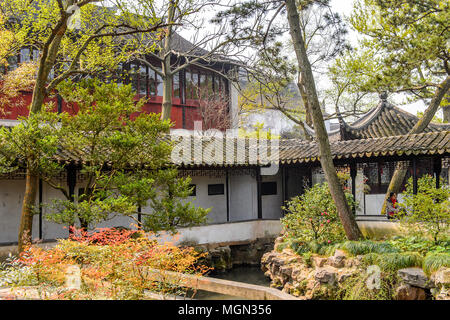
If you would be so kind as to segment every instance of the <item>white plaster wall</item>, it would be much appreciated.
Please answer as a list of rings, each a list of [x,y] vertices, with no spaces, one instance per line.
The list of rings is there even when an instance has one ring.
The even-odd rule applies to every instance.
[[[365,199],[366,205],[366,215],[376,215],[385,214],[381,212],[381,211],[384,200],[385,194],[369,194],[364,196],[367,198]],[[401,202],[403,195],[399,193],[397,197],[399,202]]]
[[[67,238],[69,234],[69,229],[64,229],[64,225],[58,224],[48,221],[45,217],[46,214],[50,213],[50,210],[44,206],[42,210],[43,214],[42,225],[42,233],[43,239],[48,239]],[[61,191],[55,189],[51,187],[44,182],[43,183],[42,195],[43,197],[43,203],[51,203],[53,199],[65,199],[65,198]],[[38,231],[38,226],[36,223],[33,227],[34,231]]]
[[[25,184],[25,180],[0,180],[0,242],[16,242],[18,229],[20,221],[20,214]],[[207,219],[210,224],[226,222],[226,184],[225,177],[194,176],[191,183],[196,184],[196,196],[192,197],[194,205],[212,209]],[[230,209],[230,221],[237,221],[257,219],[257,192],[256,179],[248,174],[238,175],[229,175]],[[263,219],[277,219],[281,217],[282,193],[282,184],[281,173],[274,176],[262,176],[262,181],[277,181],[277,195],[262,197]],[[61,225],[47,221],[44,216],[50,211],[44,207],[42,224],[43,238],[47,240],[68,237],[68,230]],[[135,223],[132,219],[119,215],[113,219],[100,223],[95,227],[105,227],[120,226],[129,227]],[[57,198],[64,199],[63,193],[43,183],[43,202],[48,203]],[[225,195],[208,196],[208,184],[217,184],[224,183]],[[36,214],[34,218],[33,238],[38,238],[39,232],[39,218]],[[78,183],[74,192],[78,193],[79,189],[83,187],[83,183]],[[143,212],[149,212],[148,208],[143,208]]]
[[[219,178],[215,177],[203,176],[195,176],[191,177],[192,182],[190,183],[196,185],[196,197],[189,197],[194,205],[200,207],[207,209],[208,208],[212,208],[208,216],[208,223],[219,223],[227,221],[226,202],[226,180],[224,176]],[[224,184],[224,195],[208,195],[208,184]]]
[[[281,172],[279,171],[276,175],[270,176],[262,176],[262,182],[277,182],[277,195],[262,195],[262,215],[263,219],[277,219],[281,218],[281,212],[282,214],[281,208],[283,199],[282,192],[282,181]]]
[[[20,217],[25,185],[25,180],[0,180],[0,243],[17,242],[17,238],[20,221]]]
[[[256,219],[258,218],[257,205],[257,190],[256,179],[250,175],[230,175],[229,178],[230,206],[230,221],[238,221]]]
[[[180,228],[177,235],[173,236],[163,233],[157,238],[161,242],[166,241],[170,241],[176,244],[187,241],[199,244],[213,243],[230,242],[253,240],[266,237],[275,237],[280,234],[282,227],[279,220],[261,220],[257,221],[252,221],[229,223],[211,225],[188,228]]]
[[[384,199],[385,194],[367,194],[366,197],[366,215],[380,215],[382,206]]]

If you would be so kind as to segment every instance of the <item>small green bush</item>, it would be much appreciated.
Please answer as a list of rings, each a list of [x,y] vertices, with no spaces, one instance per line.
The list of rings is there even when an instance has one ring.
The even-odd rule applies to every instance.
[[[410,252],[412,251],[422,253],[420,254],[425,255],[429,252],[445,252],[450,253],[450,240],[441,240],[434,242],[433,240],[415,236],[407,237],[397,236],[387,241],[389,243],[394,247],[403,252]]]
[[[336,207],[332,199],[327,182],[321,184],[317,184],[306,190],[303,195],[292,198],[283,209],[288,213],[281,220],[285,230],[285,238],[296,239],[294,251],[302,251],[311,249],[314,251],[318,251],[322,245],[334,243],[345,239],[345,234],[338,216]],[[355,205],[352,195],[346,191],[347,199],[351,207]],[[314,242],[314,244],[309,243]]]
[[[359,255],[363,255],[371,253],[376,253],[380,254],[387,253],[394,253],[400,251],[394,247],[390,243],[384,242],[376,242],[368,240],[363,241],[346,241],[342,243],[335,245],[333,249],[341,249],[346,251],[350,254],[354,256]],[[327,253],[332,254],[331,251]]]
[[[381,273],[380,285],[380,289],[371,289],[367,286],[368,274],[366,273],[360,273],[345,280],[338,288],[335,299],[340,300],[393,300],[395,296],[395,291],[400,281],[398,276],[394,273]]]
[[[433,253],[435,252],[427,254],[423,261],[423,265],[422,267],[425,273],[429,276],[434,272],[438,271],[441,267],[445,267],[450,268],[450,254],[448,253]]]
[[[440,188],[436,188],[436,179],[429,175],[426,175],[418,180],[417,193],[414,195],[412,179],[410,178],[406,186],[406,191],[400,205],[401,211],[399,217],[403,225],[407,226],[407,230],[414,235],[419,235],[423,237],[427,237],[431,236],[436,244],[441,240],[446,240],[442,238],[448,237],[450,230],[450,187],[442,183]]]
[[[419,253],[415,252],[406,252],[404,253],[385,253],[381,254],[375,253],[370,253],[363,256],[363,262],[367,265],[378,265],[383,271],[388,272],[393,272],[403,268],[414,267],[421,267],[423,262],[423,257]]]

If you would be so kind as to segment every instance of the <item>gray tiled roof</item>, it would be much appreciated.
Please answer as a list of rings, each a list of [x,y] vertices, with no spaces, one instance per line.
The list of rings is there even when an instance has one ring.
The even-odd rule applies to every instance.
[[[332,155],[334,159],[350,159],[389,156],[416,155],[425,155],[444,154],[448,155],[450,152],[450,131],[442,131],[438,132],[430,132],[418,134],[393,136],[387,137],[363,139],[331,142],[330,144]],[[300,163],[304,162],[317,161],[319,157],[318,145],[314,142],[309,142],[299,141],[298,143],[290,142],[287,144],[281,142],[280,153],[280,163]]]
[[[347,123],[341,119],[340,122],[340,127],[329,132],[330,141],[378,138],[392,136],[407,135],[419,120],[418,117],[399,108],[385,101],[381,101],[377,106],[369,111],[352,124]],[[444,124],[432,122],[425,128],[424,132],[437,132],[450,130],[450,124]],[[315,132],[309,127],[308,133],[313,136]]]
[[[172,140],[178,151],[179,158],[172,157],[175,165],[186,167],[213,166],[221,167],[226,166],[239,166],[266,165],[270,163],[283,164],[308,163],[319,161],[319,149],[316,142],[296,139],[266,140],[258,144],[256,139],[212,137],[204,136],[194,137],[190,136],[185,150],[179,143],[180,136],[171,135],[162,137],[164,141]],[[391,156],[402,156],[421,155],[426,156],[437,155],[450,156],[450,130],[435,132],[428,132],[419,134],[401,135],[385,137],[331,142],[330,145],[333,159],[363,159]],[[86,150],[60,150],[54,160],[83,165],[86,160],[84,156]],[[186,151],[186,157],[182,156]]]
[[[319,161],[319,149],[317,143],[298,139],[281,140],[271,142],[267,141],[266,154],[267,158],[256,157],[256,151],[255,141],[240,138],[228,139],[218,139],[218,143],[222,145],[223,153],[219,160],[207,152],[200,155],[199,153],[191,152],[191,158],[186,158],[181,162],[175,164],[186,166],[222,166],[251,165],[272,163],[285,164],[305,163]],[[450,131],[441,131],[439,132],[432,132],[410,135],[405,135],[376,138],[331,142],[330,144],[332,155],[334,159],[348,159],[369,158],[389,156],[430,155],[440,154],[448,156],[450,153]],[[245,157],[240,159],[236,158],[237,143],[245,144]],[[191,140],[192,151],[195,145],[199,146],[199,141]],[[211,142],[207,140],[201,140],[204,147]],[[230,153],[233,157],[226,157]]]

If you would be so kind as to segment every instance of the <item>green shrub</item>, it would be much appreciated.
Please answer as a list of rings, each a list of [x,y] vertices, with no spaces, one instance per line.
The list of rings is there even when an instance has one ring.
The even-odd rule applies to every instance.
[[[311,249],[317,252],[321,246],[339,241],[345,239],[345,234],[339,219],[336,208],[331,196],[327,182],[321,184],[317,184],[306,190],[303,195],[292,198],[283,209],[288,212],[281,220],[285,230],[285,238],[296,239],[294,251],[302,251]],[[350,206],[354,205],[353,196],[346,191],[346,195]]]
[[[402,223],[406,226],[410,233],[425,236],[431,236],[436,244],[444,237],[448,236],[450,229],[450,187],[442,183],[440,188],[436,188],[436,179],[429,175],[426,175],[418,180],[417,190],[417,194],[413,194],[413,185],[411,177],[408,181],[402,202],[400,203],[401,213],[399,216]]]
[[[340,249],[344,250],[350,254],[354,256],[359,255],[363,255],[371,253],[376,253],[380,254],[387,253],[394,253],[400,251],[394,247],[390,243],[384,242],[376,242],[368,240],[363,241],[346,241],[342,243],[336,244],[332,249],[334,252],[334,249]],[[327,253],[332,254],[332,251]]]
[[[423,269],[425,273],[429,276],[434,272],[439,270],[441,267],[445,267],[450,268],[450,254],[448,253],[436,253],[435,252],[427,254],[423,261]]]
[[[384,271],[389,272],[393,272],[403,268],[414,267],[422,267],[423,257],[419,253],[415,252],[405,252],[403,253],[386,253],[382,254],[374,253],[370,253],[363,256],[363,262],[367,265],[377,265]]]
[[[415,236],[405,237],[398,236],[386,242],[390,243],[394,247],[398,249],[403,252],[410,252],[412,251],[422,253],[420,254],[425,255],[429,252],[445,252],[450,253],[450,240],[438,240],[436,243],[432,240],[420,237]]]
[[[37,279],[31,267],[24,266],[18,262],[16,257],[10,255],[5,262],[0,263],[0,287],[26,286],[32,286],[37,284]]]
[[[395,295],[395,291],[400,281],[398,276],[394,273],[382,273],[380,280],[380,289],[371,289],[367,286],[368,274],[363,272],[349,278],[342,283],[337,290],[336,299],[341,300],[393,300]]]

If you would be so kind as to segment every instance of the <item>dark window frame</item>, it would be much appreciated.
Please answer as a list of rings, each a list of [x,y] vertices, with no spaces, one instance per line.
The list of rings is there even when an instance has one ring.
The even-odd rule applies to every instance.
[[[225,193],[225,187],[224,183],[221,183],[217,184],[208,184],[208,196],[220,195],[224,195]],[[214,190],[214,188],[219,188],[216,190]]]
[[[277,195],[278,193],[278,186],[276,181],[267,181],[265,182],[261,182],[261,194],[262,196],[271,195]]]

